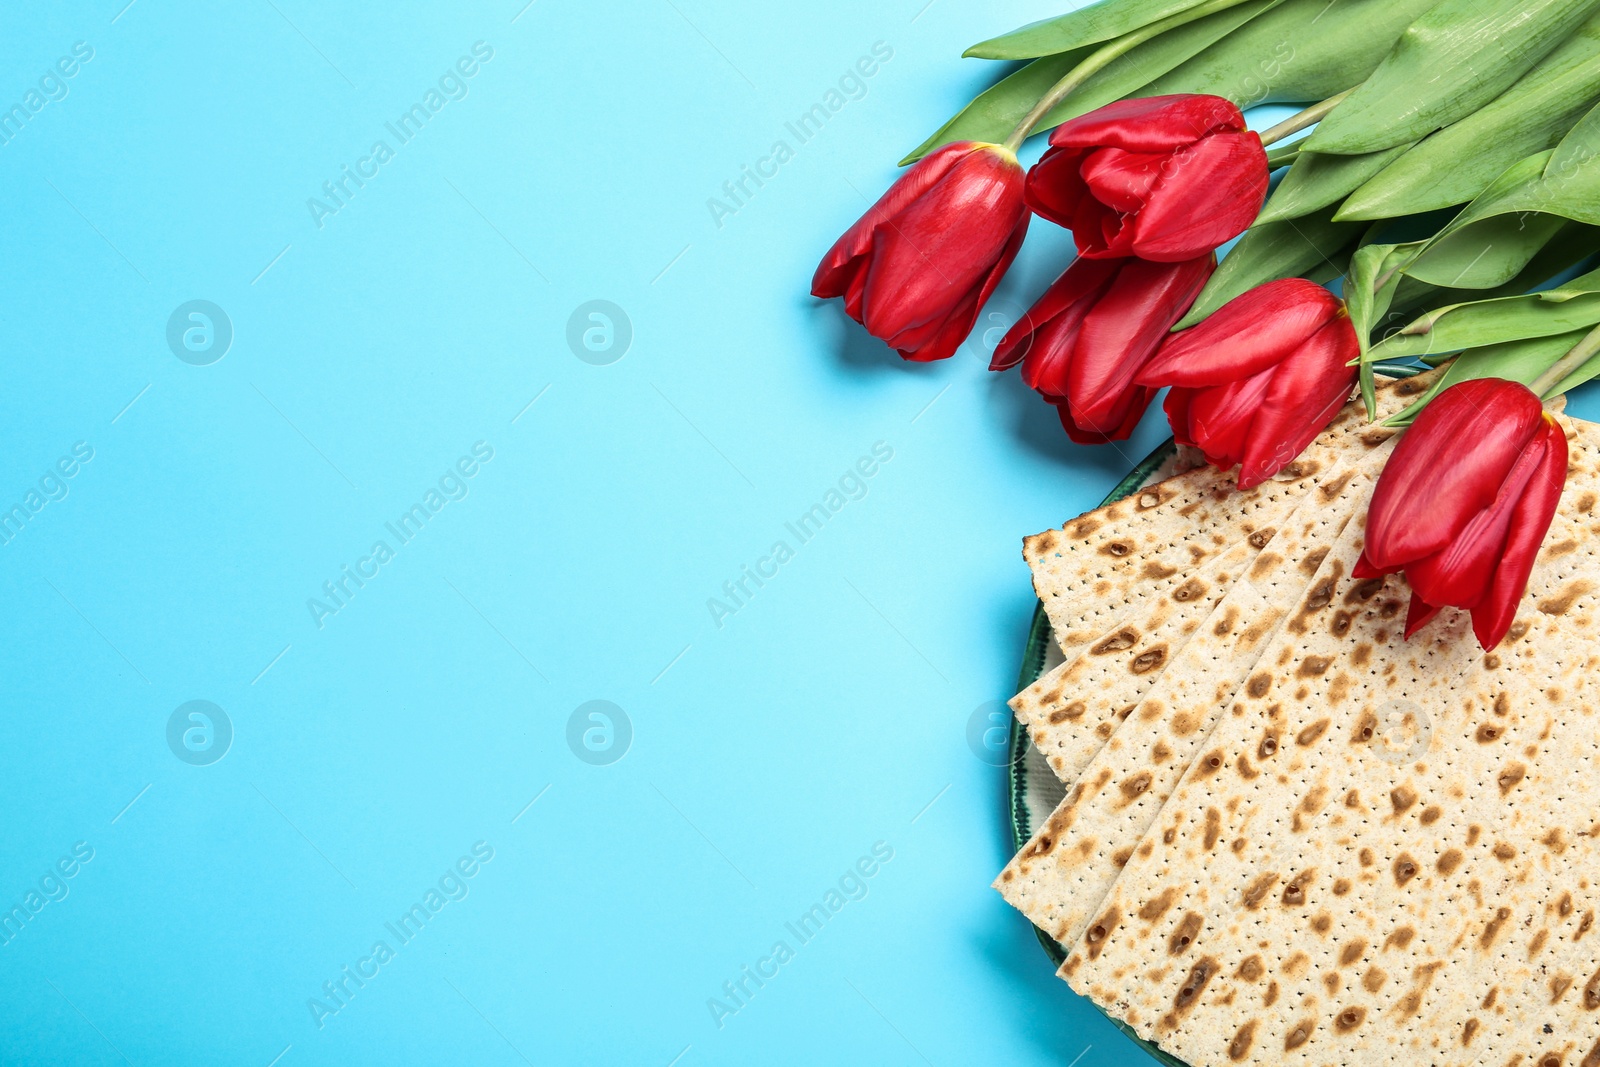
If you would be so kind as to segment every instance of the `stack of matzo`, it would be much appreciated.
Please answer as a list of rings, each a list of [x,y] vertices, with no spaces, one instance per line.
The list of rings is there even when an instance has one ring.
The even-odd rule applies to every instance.
[[[1362,549],[1365,507],[1393,437],[1352,405],[1287,473],[1247,494],[1210,469],[1183,473],[1026,542],[1025,554],[1066,660],[1011,703],[1067,791],[1061,806],[995,881],[998,890],[1068,951],[1060,975],[1114,1017],[1187,1063],[1600,1066],[1600,704],[1594,697],[1600,650],[1589,641],[1600,621],[1600,426],[1564,419],[1571,460],[1566,488],[1516,622],[1502,646],[1485,655],[1472,636],[1467,614],[1448,609],[1408,642],[1401,638],[1409,592],[1401,576],[1358,582],[1348,577]],[[1380,415],[1404,408],[1428,383],[1416,378],[1380,388]]]

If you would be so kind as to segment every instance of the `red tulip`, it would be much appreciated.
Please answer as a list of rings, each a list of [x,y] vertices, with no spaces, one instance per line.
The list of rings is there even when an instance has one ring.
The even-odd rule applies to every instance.
[[[1059,125],[1050,136],[1051,146],[1026,176],[1026,201],[1034,212],[1071,230],[1081,254],[1089,258],[1133,256],[1169,263],[1198,257],[1245,231],[1260,211],[1268,186],[1267,159],[1258,135],[1247,130],[1240,109],[1224,98],[1200,94],[1179,94],[1118,101]]]
[[[1153,355],[1173,324],[1187,311],[1214,269],[1215,259],[1210,254],[1178,263],[1152,263],[1137,259],[1075,259],[995,348],[990,370],[1002,370],[1021,361],[1022,380],[1056,406],[1069,438],[1081,444],[1128,438],[1156,390],[1133,383],[1135,375]]]
[[[977,142],[957,142],[944,146],[913,165],[831,248],[814,274],[812,294],[821,298],[844,297],[846,312],[909,360],[930,361],[949,357],[968,335],[982,306],[1014,258],[1025,234],[1029,217],[1022,198],[1023,172],[1014,154],[1003,146]]]
[[[1489,378],[1456,383],[1429,403],[1399,440],[1380,477],[1369,508],[1364,553],[1352,575],[1363,578],[1403,570],[1413,593],[1404,636],[1410,637],[1446,605],[1470,610],[1474,633],[1485,651],[1495,648],[1509,630],[1538,553],[1556,509],[1567,471],[1568,451],[1565,435],[1531,390],[1514,382]]]
[[[1229,301],[1197,325],[1170,337],[1134,381],[1148,387],[1172,386],[1164,406],[1177,441],[1199,447],[1212,465],[1225,470],[1239,464],[1238,487],[1248,490],[1285,468],[1327,425],[1349,398],[1358,372],[1351,363],[1360,354],[1357,338],[1343,303],[1325,289],[1301,278],[1267,282]]]

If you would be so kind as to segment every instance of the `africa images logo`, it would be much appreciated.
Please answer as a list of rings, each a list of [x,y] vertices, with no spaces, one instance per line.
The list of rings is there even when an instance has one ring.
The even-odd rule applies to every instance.
[[[566,727],[566,740],[570,751],[582,762],[595,766],[607,766],[620,760],[629,750],[633,736],[632,720],[621,707],[608,700],[596,699],[581,704],[570,714]]]
[[[230,318],[220,306],[208,300],[196,299],[180,304],[170,315],[166,329],[166,338],[170,349],[177,358],[193,366],[206,366],[216,363],[228,353],[233,337],[233,328]]]
[[[462,454],[418,500],[395,519],[384,523],[384,529],[390,538],[376,538],[366,554],[356,559],[353,564],[342,564],[336,577],[324,581],[320,596],[307,597],[306,606],[312,623],[320,630],[324,628],[327,620],[347,608],[361,589],[382,573],[382,568],[394,559],[398,551],[417,537],[432,518],[436,516],[450,503],[466,499],[470,492],[469,482],[495,457],[494,449],[487,441],[479,440],[471,446],[470,455]]]
[[[723,629],[726,620],[748,605],[758,591],[779,574],[782,567],[795,557],[798,548],[808,543],[850,502],[865,499],[870,491],[869,481],[894,457],[894,448],[880,439],[871,445],[871,455],[861,455],[852,467],[846,469],[821,497],[795,519],[783,524],[788,537],[776,539],[766,554],[756,559],[753,564],[741,564],[739,574],[723,583],[719,596],[708,597],[706,606],[714,628]]]
[[[177,707],[169,717],[166,729],[167,746],[179,760],[192,766],[207,766],[223,758],[231,746],[233,731],[231,720],[224,710],[213,702],[205,700],[191,700]]]
[[[862,855],[831,884],[811,906],[783,925],[786,936],[776,940],[768,952],[749,964],[741,965],[736,976],[724,982],[719,995],[707,998],[706,1005],[711,1019],[719,1031],[726,1026],[726,1021],[747,1007],[759,991],[779,975],[781,969],[795,958],[798,950],[813,941],[829,922],[851,902],[864,900],[870,894],[870,883],[895,856],[895,849],[887,841],[879,840],[872,844],[869,855]]]
[[[367,954],[355,959],[353,965],[342,965],[334,978],[324,981],[320,993],[307,999],[306,1005],[316,1029],[323,1030],[328,1020],[349,1006],[358,993],[379,976],[384,968],[397,958],[400,950],[411,943],[450,903],[465,900],[470,893],[472,881],[495,856],[495,850],[489,842],[480,839],[471,846],[469,855],[462,855],[422,892],[419,898],[395,919],[383,924],[388,936],[375,939]]]
[[[433,116],[442,111],[448,102],[464,100],[470,92],[469,83],[494,56],[494,48],[481,39],[471,46],[471,56],[463,55],[424,91],[421,98],[384,126],[394,143],[380,137],[373,142],[365,155],[355,160],[354,167],[341,163],[339,176],[322,184],[320,197],[307,198],[306,207],[317,229],[324,229],[327,218],[337,215],[368,182],[377,179],[384,165],[396,158],[397,150],[416,138]]]

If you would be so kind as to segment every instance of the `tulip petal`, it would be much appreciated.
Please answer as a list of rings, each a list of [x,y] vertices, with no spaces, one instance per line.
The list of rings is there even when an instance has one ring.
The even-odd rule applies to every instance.
[[[1408,640],[1412,636],[1436,616],[1441,609],[1438,605],[1430,604],[1414,592],[1409,603],[1407,617],[1404,630],[1404,638]]]
[[[1394,571],[1380,569],[1373,565],[1366,554],[1364,549],[1361,555],[1352,569],[1351,578],[1360,581],[1383,576]]]
[[[977,147],[974,142],[953,142],[929,154],[902,174],[866,213],[844,232],[826,254],[815,272],[812,285],[812,295],[823,298],[844,296],[866,265],[866,255],[871,249],[874,230],[889,221],[939,180],[966,155]],[[859,315],[851,310],[851,317],[859,319]]]
[[[1092,200],[1080,172],[1086,153],[1082,149],[1051,149],[1046,151],[1037,163],[1027,172],[1024,196],[1028,208],[1036,214],[1063,227],[1072,228],[1075,213],[1081,201]]]
[[[1103,426],[1118,397],[1133,387],[1133,377],[1154,352],[1171,327],[1195,299],[1214,267],[1210,255],[1176,264],[1157,264],[1135,259],[1126,260],[1103,297],[1092,307],[1083,323],[1069,371],[1068,394],[1075,420],[1081,425]]]
[[[979,313],[1019,251],[1027,230],[1028,216],[1024,214],[980,287],[969,291],[938,327],[933,336],[922,341],[914,348],[900,350],[900,355],[909,360],[926,362],[949,358],[970,333]]]
[[[1044,342],[1044,334],[1057,319],[1070,311],[1075,322],[1079,322],[1110,283],[1120,266],[1116,261],[1099,261],[1076,258],[1008,331],[993,353],[990,370],[1001,370],[1014,366],[1019,360],[1024,362],[1023,378],[1030,388],[1039,389],[1029,378],[1029,359]],[[1046,344],[1053,356],[1056,344]],[[1047,353],[1039,353],[1034,360],[1046,358]]]
[[[1069,375],[1080,330],[1090,305],[1086,303],[1076,305],[1033,334],[1029,349],[1023,359],[1021,374],[1024,384],[1043,395],[1065,397],[1070,391]]]
[[[1102,203],[1091,193],[1081,172],[1087,153],[1078,149],[1049,149],[1028,173],[1024,189],[1025,203],[1032,212],[1072,231],[1081,258],[1103,258],[1125,256],[1130,253],[1132,237],[1124,222],[1126,215]]]
[[[867,270],[870,263],[870,256],[861,256],[842,269],[841,275],[844,279],[845,289],[843,296],[847,316],[860,324],[864,319],[863,308]]]
[[[1163,163],[1173,157],[1165,153],[1133,153],[1117,148],[1104,148],[1089,153],[1080,167],[1080,174],[1089,192],[1097,200],[1115,211],[1134,212],[1144,208],[1163,171]]]
[[[939,357],[930,355],[924,356],[918,354],[925,350],[932,351],[930,347],[936,339],[942,335],[948,321],[948,316],[945,318],[932,320],[906,329],[882,340],[906,360],[927,362]]]
[[[1084,258],[1125,258],[1131,256],[1133,235],[1128,223],[1133,216],[1115,210],[1086,195],[1079,203],[1074,213],[1072,231],[1079,255]]]
[[[1130,436],[1148,407],[1155,391],[1136,387],[1123,394],[1121,402],[1101,429],[1079,425],[1072,416],[1069,405],[1060,398],[1048,398],[1055,404],[1061,423],[1069,438],[1078,444],[1097,444],[1126,439]]]
[[[1507,541],[1515,507],[1546,455],[1549,445],[1537,435],[1517,458],[1491,505],[1470,518],[1453,540],[1440,551],[1406,567],[1407,580],[1429,603],[1446,604],[1466,609],[1475,608],[1488,592],[1500,558]]]
[[[1558,505],[1568,468],[1568,445],[1564,432],[1547,414],[1535,440],[1543,447],[1543,454],[1516,502],[1510,519],[1508,535],[1490,588],[1480,603],[1472,609],[1473,630],[1481,645],[1487,652],[1497,646],[1509,631],[1527,586],[1528,579]]]
[[[1357,379],[1357,368],[1349,364],[1359,356],[1359,342],[1348,317],[1341,312],[1270,372],[1270,385],[1251,423],[1237,481],[1241,491],[1259,484],[1291,463],[1347,404]]]
[[[1161,175],[1132,224],[1132,249],[1139,257],[1159,261],[1184,260],[1211,250],[1248,229],[1265,201],[1269,178],[1266,156],[1257,133],[1216,133],[1168,157]]]
[[[1173,388],[1168,391],[1163,407],[1175,440],[1180,445],[1194,447],[1195,443],[1189,428],[1191,408],[1195,390],[1183,388]]]
[[[1509,496],[1503,505],[1480,512],[1464,529],[1454,542],[1439,552],[1407,565],[1404,572],[1415,592],[1430,603],[1470,609],[1480,602],[1488,591],[1495,571],[1496,558],[1504,545],[1515,496]]]
[[[982,149],[969,154],[891,222],[876,229],[865,286],[863,323],[869,332],[902,349],[895,337],[931,323],[944,321],[970,291],[985,281],[1026,215],[1021,202],[1021,173],[1013,159]]]
[[[1341,301],[1326,289],[1305,279],[1291,278],[1267,282],[1233,298],[1195,326],[1170,336],[1138,377],[1140,384],[1155,386],[1216,386],[1257,374],[1281,362],[1343,309]]]
[[[1117,101],[1057,126],[1049,138],[1053,146],[1080,147],[1110,146],[1132,151],[1150,152],[1168,150],[1188,144],[1214,133],[1243,131],[1246,127],[1241,111],[1225,98],[1204,94],[1175,94]]]
[[[1261,373],[1237,382],[1195,391],[1190,407],[1189,426],[1196,445],[1206,454],[1208,462],[1222,470],[1228,470],[1240,462],[1244,455],[1253,414],[1263,401],[1271,382],[1271,368]]]
[[[1463,382],[1448,388],[1425,407],[1399,441],[1386,464],[1373,495],[1368,514],[1366,554],[1378,568],[1392,569],[1421,560],[1447,547],[1473,517],[1493,503],[1516,460],[1542,423],[1542,407],[1537,397],[1524,386],[1500,379],[1487,378]]]
[[[1517,508],[1530,487],[1530,481],[1542,471],[1551,444],[1539,433],[1517,460],[1490,507],[1472,517],[1455,539],[1440,552],[1407,566],[1406,575],[1414,590],[1430,603],[1476,610],[1489,594],[1507,546]],[[1512,612],[1526,582],[1526,573],[1510,599]],[[1542,526],[1531,547],[1535,555],[1544,533]],[[1561,481],[1558,477],[1554,483],[1554,494],[1559,496]],[[1565,457],[1561,456],[1561,476],[1565,474]],[[1532,556],[1526,562],[1531,571]]]

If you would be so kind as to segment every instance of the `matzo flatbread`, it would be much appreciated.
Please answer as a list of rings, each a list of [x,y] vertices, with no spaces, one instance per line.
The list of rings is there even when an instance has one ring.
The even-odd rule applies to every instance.
[[[1431,745],[1418,763],[1354,769],[1340,786],[1356,803],[1336,800],[1317,813],[1273,856],[1285,882],[1302,879],[1303,906],[1268,900],[1247,915],[1237,910],[1222,922],[1256,939],[1237,960],[1217,954],[1218,941],[1196,937],[1196,952],[1220,960],[1224,976],[1259,965],[1265,975],[1250,983],[1222,977],[1191,1016],[1180,1021],[1173,1043],[1217,1027],[1217,1012],[1259,998],[1228,1041],[1244,1062],[1386,1063],[1426,1062],[1451,1051],[1468,1058],[1489,1052],[1496,1067],[1528,1048],[1548,1016],[1528,1003],[1505,1015],[1513,990],[1560,976],[1545,911],[1562,909],[1561,895],[1590,907],[1580,885],[1563,888],[1555,862],[1578,846],[1592,859],[1590,843],[1575,835],[1589,831],[1593,813],[1552,802],[1572,768],[1550,777],[1549,758],[1563,748],[1592,739],[1599,724],[1589,697],[1557,712],[1543,696],[1551,661],[1540,647],[1563,642],[1560,623],[1543,618],[1508,650],[1500,671],[1511,683],[1494,691],[1469,674],[1456,676],[1456,693],[1479,689],[1479,696],[1445,703],[1430,716]],[[1470,641],[1464,618],[1456,618],[1458,637]],[[1487,724],[1497,735],[1488,743],[1476,736]],[[1580,769],[1592,779],[1600,767],[1587,761]]]
[[[1323,565],[1338,585],[1324,596],[1321,578],[1263,661],[1264,688],[1236,702],[1130,862],[1061,972],[1076,988],[1190,1062],[1504,1063],[1540,1043],[1577,1061],[1600,1039],[1600,1012],[1571,1006],[1569,1030],[1530,1034],[1536,986],[1545,984],[1553,1010],[1600,997],[1560,983],[1596,950],[1581,941],[1596,885],[1588,872],[1600,778],[1594,693],[1583,680],[1600,662],[1590,651],[1600,579],[1595,508],[1600,455],[1595,428],[1581,424],[1572,431],[1572,473],[1517,623],[1505,646],[1486,656],[1473,644],[1464,613],[1445,612],[1407,644],[1398,639],[1407,591],[1399,577],[1356,584],[1344,579],[1360,550],[1360,527],[1354,525]],[[1398,759],[1381,742],[1387,704],[1404,701],[1397,710],[1428,727],[1429,744]]]
[[[1035,590],[1046,610],[1058,642],[1069,657],[1075,647],[1090,642],[1121,614],[1133,591],[1147,583],[1183,573],[1259,530],[1272,529],[1297,499],[1342,457],[1382,443],[1398,431],[1366,422],[1365,410],[1359,399],[1352,402],[1285,472],[1248,492],[1238,492],[1233,475],[1207,467],[1160,482],[1054,529],[1025,538],[1023,554],[1032,571]],[[1377,393],[1380,418],[1401,410],[1429,386],[1437,370],[1381,385]]]
[[[1474,698],[1446,700],[1430,714],[1431,745],[1419,762],[1351,767],[1330,793],[1344,792],[1311,814],[1303,801],[1288,818],[1291,833],[1266,833],[1278,846],[1257,871],[1282,875],[1254,910],[1224,906],[1217,935],[1195,937],[1196,958],[1218,958],[1224,975],[1170,1040],[1203,1042],[1222,1030],[1234,1005],[1245,1004],[1255,1013],[1238,1021],[1227,1041],[1244,1062],[1388,1063],[1394,1057],[1420,1063],[1447,1047],[1445,1033],[1462,1034],[1468,1007],[1485,999],[1488,985],[1511,982],[1540,946],[1520,903],[1530,882],[1544,892],[1551,882],[1541,867],[1550,852],[1537,844],[1557,827],[1549,813],[1516,808],[1527,776],[1513,783],[1506,752],[1525,754],[1549,728],[1544,707],[1527,716],[1510,709],[1502,718]],[[1476,740],[1486,717],[1499,733],[1492,744]],[[1285,903],[1277,890],[1298,882],[1298,903]],[[1475,688],[1470,672],[1453,680],[1457,693]],[[1240,973],[1260,966],[1263,975],[1250,983]],[[1458,618],[1457,638],[1470,641],[1470,633]],[[1295,816],[1303,817],[1299,834],[1291,831]],[[1230,941],[1245,954],[1229,953]]]
[[[1071,784],[1146,692],[1156,686],[1168,667],[1269,540],[1258,534],[1207,563],[1171,589],[1147,590],[1139,605],[1117,620],[1108,631],[1014,697],[1009,704],[1056,775]]]
[[[1071,785],[1137,702],[1158,683],[1165,669],[1226,594],[1232,581],[1261,554],[1278,561],[1287,550],[1270,548],[1277,528],[1265,526],[1196,570],[1147,582],[1130,593],[1130,606],[1108,628],[1014,697],[1009,704],[1057,776]],[[1382,460],[1374,459],[1375,450],[1343,459],[1322,477],[1316,491],[1281,501],[1284,521],[1306,508],[1325,507],[1349,492],[1351,472]]]
[[[1502,924],[1520,936],[1503,946],[1499,958],[1517,963],[1486,975],[1482,966],[1469,975],[1449,974],[1454,1015],[1438,1027],[1447,1057],[1462,1063],[1503,1065],[1519,1054],[1530,1067],[1552,1064],[1592,1067],[1600,1061],[1600,936],[1595,929],[1600,893],[1595,877],[1600,865],[1600,828],[1593,827],[1561,852],[1537,848],[1533,873],[1543,890]],[[1600,773],[1591,761],[1588,774]]]
[[[1247,571],[1228,590],[1193,639],[1187,642],[1157,683],[1088,764],[1062,804],[994,882],[1004,897],[1057,940],[1071,945],[1076,940],[1161,807],[1284,618],[1307,587],[1331,544],[1369,494],[1388,448],[1313,489]]]

